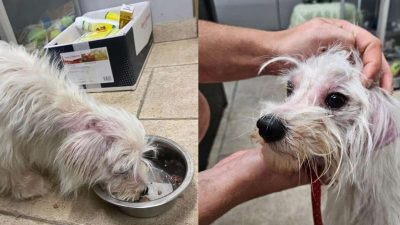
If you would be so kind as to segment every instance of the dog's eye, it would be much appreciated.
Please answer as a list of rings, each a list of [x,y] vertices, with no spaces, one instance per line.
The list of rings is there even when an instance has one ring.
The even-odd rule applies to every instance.
[[[287,82],[287,86],[286,93],[287,91],[287,96],[289,96],[293,93],[294,87],[293,83],[290,81]]]
[[[338,109],[344,106],[347,102],[348,98],[344,95],[340,93],[336,92],[335,92],[328,94],[325,100],[326,105],[331,109]]]

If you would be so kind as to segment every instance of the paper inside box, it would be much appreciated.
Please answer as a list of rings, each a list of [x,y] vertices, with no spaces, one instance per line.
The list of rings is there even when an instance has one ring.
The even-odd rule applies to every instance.
[[[63,45],[79,43],[85,41],[75,41],[78,39],[86,32],[77,27],[75,23],[70,26],[63,32],[45,46],[45,48],[49,48],[53,46],[61,46]],[[95,40],[101,40],[124,35],[135,25],[140,21],[138,21],[143,15],[144,11],[147,2],[137,3],[133,4],[135,8],[134,15],[133,19],[115,34],[110,37],[104,37]],[[89,12],[84,14],[83,16],[95,19],[104,19],[107,12],[114,12],[119,13],[121,6],[110,8]]]

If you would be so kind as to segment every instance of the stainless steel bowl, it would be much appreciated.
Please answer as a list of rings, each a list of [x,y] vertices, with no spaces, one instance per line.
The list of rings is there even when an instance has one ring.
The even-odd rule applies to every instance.
[[[183,164],[185,168],[183,181],[174,191],[167,195],[161,198],[152,201],[144,202],[128,202],[119,200],[112,197],[106,192],[98,185],[94,186],[94,190],[97,195],[102,199],[107,202],[120,208],[121,211],[131,216],[138,217],[153,217],[158,215],[164,212],[172,207],[177,197],[187,188],[191,181],[194,173],[194,168],[192,160],[188,153],[183,148],[173,141],[169,139],[159,136],[149,135],[145,137],[151,140],[158,148],[158,157],[171,159],[172,158],[178,161]]]

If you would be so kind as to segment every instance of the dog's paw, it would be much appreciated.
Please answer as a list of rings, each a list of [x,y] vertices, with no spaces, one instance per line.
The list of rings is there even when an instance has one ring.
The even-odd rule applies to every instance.
[[[12,190],[12,194],[15,198],[20,199],[29,199],[46,195],[51,189],[52,187],[51,183],[47,181],[44,177],[35,173],[30,172],[27,174],[19,180],[17,182],[15,186]]]

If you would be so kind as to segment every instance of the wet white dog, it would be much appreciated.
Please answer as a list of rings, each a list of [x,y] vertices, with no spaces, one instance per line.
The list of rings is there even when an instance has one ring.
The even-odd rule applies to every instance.
[[[75,192],[82,186],[100,184],[116,197],[125,200],[137,199],[145,189],[152,166],[143,154],[153,148],[145,140],[145,130],[137,118],[121,109],[114,108],[97,102],[65,79],[65,74],[57,70],[55,66],[50,66],[48,58],[43,58],[29,54],[21,47],[12,46],[0,41],[0,193],[8,193],[19,199],[25,199],[46,194],[50,187],[49,179],[58,185],[62,194],[67,195]]]
[[[362,63],[357,52],[350,53],[335,46],[320,55],[303,60],[289,57],[278,57],[264,64],[262,69],[274,62],[282,60],[292,63],[294,68],[282,73],[288,85],[288,98],[283,104],[266,106],[257,123],[258,131],[263,140],[263,144],[276,153],[276,165],[285,170],[299,171],[300,167],[307,165],[319,175],[324,184],[328,184],[326,190],[325,208],[323,214],[325,225],[400,225],[400,155],[398,137],[400,104],[377,85],[369,89],[364,88],[361,82]]]

